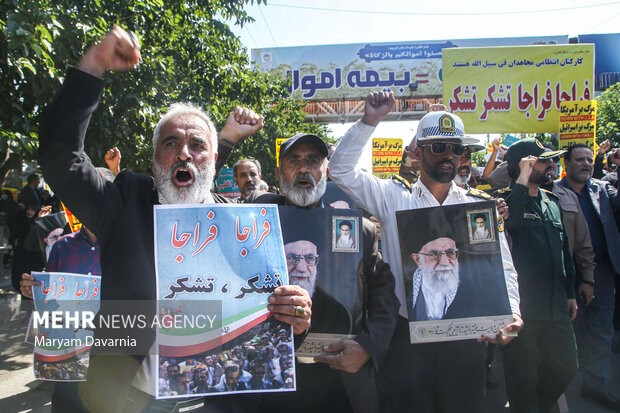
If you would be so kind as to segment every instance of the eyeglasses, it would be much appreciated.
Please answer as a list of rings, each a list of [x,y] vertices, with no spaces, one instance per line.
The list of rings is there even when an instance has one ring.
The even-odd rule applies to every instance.
[[[443,154],[446,150],[448,145],[450,146],[453,154],[456,156],[462,156],[466,148],[463,144],[459,143],[434,142],[430,143],[432,144],[422,145],[419,146],[430,146],[432,154],[438,155]]]
[[[435,261],[440,262],[443,254],[444,255],[445,254],[447,258],[451,260],[454,259],[458,258],[458,250],[456,249],[449,249],[445,251],[442,251],[432,250],[428,253],[418,253],[421,255],[428,256],[435,260]]]
[[[319,260],[319,256],[310,254],[304,255],[291,254],[287,254],[286,257],[287,263],[291,265],[298,265],[303,257],[305,263],[309,266],[313,266],[317,265]]]

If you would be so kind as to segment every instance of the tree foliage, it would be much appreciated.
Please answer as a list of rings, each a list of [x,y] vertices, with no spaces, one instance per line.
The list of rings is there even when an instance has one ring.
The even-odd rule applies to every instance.
[[[143,61],[138,69],[127,73],[104,75],[106,87],[98,108],[91,121],[86,140],[86,151],[96,164],[104,165],[103,156],[107,149],[117,145],[122,153],[122,167],[144,172],[150,168],[152,154],[151,143],[153,129],[165,108],[174,101],[190,101],[204,107],[211,115],[217,127],[221,127],[227,115],[235,105],[246,106],[265,116],[267,124],[262,131],[245,141],[233,154],[231,161],[240,157],[257,157],[264,165],[264,175],[273,182],[275,163],[275,138],[290,136],[299,130],[325,135],[326,128],[303,123],[302,104],[287,98],[286,81],[249,69],[247,54],[239,39],[231,31],[226,22],[242,25],[253,20],[242,8],[254,0],[143,0],[139,2],[127,0],[41,0],[34,2],[23,0],[5,0],[0,5],[0,93],[3,98],[0,103],[0,178],[4,177],[6,170],[20,166],[22,160],[35,160],[38,143],[38,129],[42,114],[62,82],[67,66],[76,64],[89,45],[101,37],[116,24],[137,34],[140,39]]]
[[[612,147],[617,147],[620,143],[620,83],[616,83],[600,95],[597,99],[598,103],[597,114],[597,142],[600,143],[607,139],[612,143]]]

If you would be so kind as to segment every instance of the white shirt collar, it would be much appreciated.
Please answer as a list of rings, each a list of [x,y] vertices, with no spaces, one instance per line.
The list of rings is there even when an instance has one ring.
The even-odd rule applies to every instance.
[[[437,205],[440,205],[434,196],[430,191],[424,184],[421,179],[418,179],[412,187],[412,196],[419,198],[423,198]],[[461,201],[466,201],[466,191],[462,188],[458,187],[452,180],[448,194],[446,198],[446,201],[451,198],[455,198]]]

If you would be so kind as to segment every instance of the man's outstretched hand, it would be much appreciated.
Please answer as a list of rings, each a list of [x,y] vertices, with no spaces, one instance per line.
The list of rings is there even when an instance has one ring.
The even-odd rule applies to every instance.
[[[101,77],[107,70],[116,71],[127,71],[137,66],[141,60],[139,40],[135,34],[131,32],[127,32],[116,25],[104,38],[90,48],[81,60],[78,66],[79,69],[97,77]]]

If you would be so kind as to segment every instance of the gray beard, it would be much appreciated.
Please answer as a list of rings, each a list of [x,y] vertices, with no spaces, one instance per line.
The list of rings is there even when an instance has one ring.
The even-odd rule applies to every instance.
[[[434,271],[429,271],[425,264],[421,264],[421,268],[423,276],[422,281],[426,286],[435,291],[439,291],[444,295],[457,290],[460,281],[459,274],[459,266],[457,262],[453,267],[449,274],[437,273],[437,266]]]
[[[468,182],[471,178],[471,172],[466,176],[464,177],[458,174],[457,174],[453,180],[457,186],[463,186],[468,183]]]
[[[194,181],[191,185],[184,187],[180,187],[174,184],[172,178],[172,174],[178,165],[175,165],[169,170],[164,169],[156,160],[153,164],[153,169],[155,184],[160,196],[160,202],[168,204],[190,204],[213,203],[214,199],[210,191],[215,174],[215,162],[205,163],[201,169],[197,168],[195,164],[191,163],[186,163],[186,168],[191,169],[194,176]]]
[[[301,274],[297,272],[293,272],[289,274],[290,280],[288,281],[292,284],[297,285],[303,288],[308,292],[311,298],[313,294],[315,289],[315,284],[316,276],[310,277],[300,278],[294,281],[293,282],[292,277],[296,277],[305,276],[305,274]]]
[[[280,180],[281,194],[283,195],[293,204],[300,207],[306,207],[318,203],[324,193],[325,194],[327,178],[325,174],[317,186],[317,184],[313,177],[309,173],[297,175],[294,179],[292,183],[286,182],[282,175]],[[294,186],[298,180],[308,180],[314,185],[310,188],[301,188]]]

